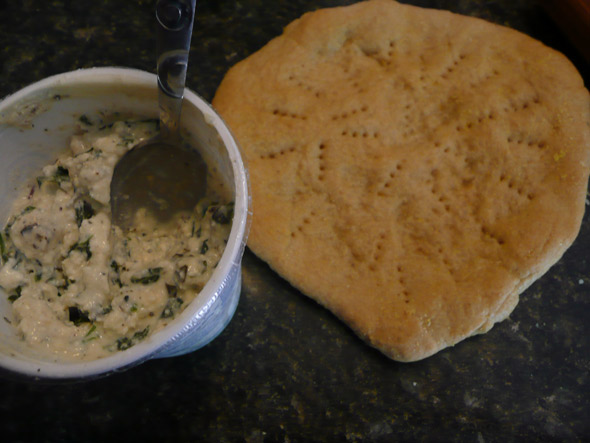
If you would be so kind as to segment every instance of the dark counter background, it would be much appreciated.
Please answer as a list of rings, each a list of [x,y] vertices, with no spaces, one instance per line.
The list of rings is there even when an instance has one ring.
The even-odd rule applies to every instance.
[[[0,378],[0,438],[4,441],[191,441],[200,442],[406,441],[411,440],[488,442],[501,441],[590,441],[590,316],[590,214],[586,215],[579,238],[561,261],[523,294],[514,314],[485,335],[472,338],[423,361],[410,364],[393,362],[363,343],[328,312],[290,286],[247,250],[244,258],[242,298],[232,323],[213,343],[188,356],[151,361],[120,374],[76,384],[47,385]],[[117,65],[155,71],[155,38],[153,15],[154,0],[61,0],[0,0],[0,97],[50,75],[84,67]],[[283,27],[306,11],[352,1],[227,0],[198,2],[187,85],[210,101],[226,70],[280,33]],[[406,2],[451,10],[514,27],[569,55],[589,83],[588,68],[534,0],[424,0]]]

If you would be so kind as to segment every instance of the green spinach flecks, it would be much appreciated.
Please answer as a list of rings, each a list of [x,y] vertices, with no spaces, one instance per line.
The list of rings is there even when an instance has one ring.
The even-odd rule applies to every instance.
[[[68,307],[68,311],[69,319],[75,326],[79,326],[80,324],[90,322],[90,320],[88,316],[88,312],[84,311],[83,311],[77,307],[73,306],[75,307]]]
[[[8,300],[12,303],[22,296],[22,286],[17,286],[14,291],[15,291],[14,293],[9,296],[8,295]]]
[[[174,279],[176,283],[184,283],[186,279],[188,271],[188,266],[184,265],[185,266],[182,266],[176,270],[174,275]]]
[[[166,284],[166,288],[167,292],[170,297],[176,297],[176,296],[178,292],[178,286],[169,284]]]
[[[26,206],[28,207],[24,208],[20,215],[23,215],[28,213],[36,209],[35,206]]]
[[[195,237],[196,231],[196,221],[193,217],[192,221],[191,230],[191,237]]]
[[[174,316],[178,311],[181,307],[183,303],[182,299],[177,297],[173,297],[168,300],[166,305],[163,310],[161,316],[161,318],[170,318]]]
[[[87,343],[98,338],[100,338],[99,337],[98,333],[94,334],[95,333],[97,329],[96,325],[92,324],[88,331],[82,340],[82,343]]]
[[[122,139],[122,144],[127,147],[133,143],[135,142],[135,138],[131,136],[123,136]]]
[[[75,208],[75,211],[77,226],[80,227],[83,221],[92,217],[96,214],[91,204],[85,200],[78,202]]]
[[[160,266],[155,268],[150,268],[143,274],[139,276],[132,276],[130,280],[133,283],[146,285],[154,283],[159,280],[162,269]]]
[[[48,177],[44,176],[37,177],[37,183],[40,188],[44,182],[49,182],[54,183],[58,185],[64,182],[70,182],[69,170],[60,165],[57,167],[56,171],[53,175]]]
[[[146,328],[140,331],[135,332],[132,337],[123,337],[119,338],[116,342],[118,350],[124,350],[128,349],[136,344],[140,341],[144,339],[149,333],[149,325]]]
[[[0,255],[2,260],[2,264],[8,261],[8,253],[5,242],[4,238],[4,234],[0,232]]]
[[[231,221],[233,217],[234,207],[233,203],[231,204],[215,207],[213,211],[212,218],[216,223],[223,224],[227,224]]]
[[[89,118],[86,114],[82,114],[79,118],[79,121],[84,124],[88,126],[92,126],[93,124]]]
[[[31,231],[36,227],[38,226],[38,223],[33,223],[23,227],[20,232],[21,236],[22,235],[26,234]],[[43,238],[46,239],[46,237]]]
[[[111,281],[116,284],[117,284],[119,288],[123,287],[123,284],[120,277],[120,267],[118,263],[114,260],[110,261],[110,266],[114,273],[114,274],[115,275],[111,276]]]
[[[86,255],[86,260],[89,260],[92,256],[92,252],[90,248],[90,241],[91,237],[88,237],[85,241],[76,243],[72,246],[68,252],[68,254],[72,252],[73,251],[77,251],[82,253]]]

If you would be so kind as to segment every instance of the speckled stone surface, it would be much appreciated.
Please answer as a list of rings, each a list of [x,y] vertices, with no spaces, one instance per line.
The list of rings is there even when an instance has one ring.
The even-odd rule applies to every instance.
[[[213,343],[191,355],[149,362],[120,374],[76,384],[49,385],[0,378],[0,438],[4,441],[190,441],[194,442],[423,441],[590,441],[590,214],[586,215],[579,238],[563,259],[521,296],[521,301],[511,317],[485,335],[471,338],[424,361],[410,364],[395,363],[364,344],[329,313],[291,287],[248,251],[245,256],[243,291],[239,307],[231,324]],[[0,0],[0,97],[50,75],[83,67],[117,65],[155,71],[154,1],[140,0],[18,0]],[[210,100],[227,69],[280,33],[283,27],[306,11],[353,1],[301,0],[198,1],[187,86]],[[514,27],[568,54],[590,83],[587,67],[534,0],[415,0],[406,3],[452,10]]]

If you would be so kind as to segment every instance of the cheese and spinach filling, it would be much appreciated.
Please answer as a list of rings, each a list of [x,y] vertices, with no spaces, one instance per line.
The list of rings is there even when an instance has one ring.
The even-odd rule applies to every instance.
[[[114,167],[123,154],[140,142],[155,135],[158,129],[156,121],[123,121],[91,128],[87,119],[81,119],[82,133],[72,137],[69,150],[47,167],[15,202],[12,214],[0,235],[1,268],[0,283],[12,304],[14,321],[19,334],[28,345],[56,359],[93,360],[127,349],[167,324],[193,300],[206,283],[220,260],[228,238],[234,206],[217,195],[206,196],[192,212],[180,213],[164,224],[139,210],[134,228],[126,233],[111,223],[110,202],[110,184]]]

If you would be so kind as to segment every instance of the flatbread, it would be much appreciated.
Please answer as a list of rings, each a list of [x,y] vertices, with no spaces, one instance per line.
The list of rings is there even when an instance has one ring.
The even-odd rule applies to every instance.
[[[487,332],[495,322],[505,319],[515,307],[520,293],[557,261],[576,238],[583,216],[590,164],[590,98],[577,71],[563,55],[514,30],[471,17],[399,4],[389,0],[375,0],[308,13],[285,28],[284,33],[228,71],[212,102],[231,127],[245,155],[252,184],[253,220],[248,247],[289,282],[333,312],[370,344],[397,361],[416,361],[475,334]]]

